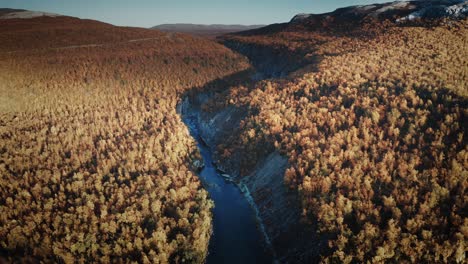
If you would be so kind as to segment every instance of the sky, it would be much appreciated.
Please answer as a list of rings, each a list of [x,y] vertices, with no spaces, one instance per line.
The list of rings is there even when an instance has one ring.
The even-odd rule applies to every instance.
[[[149,27],[166,23],[226,24],[242,24],[246,25],[279,23],[288,21],[297,13],[320,13],[332,11],[337,8],[353,5],[388,2],[393,0],[260,0],[0,0],[0,8],[15,8],[56,13],[75,17],[93,19],[121,26]]]

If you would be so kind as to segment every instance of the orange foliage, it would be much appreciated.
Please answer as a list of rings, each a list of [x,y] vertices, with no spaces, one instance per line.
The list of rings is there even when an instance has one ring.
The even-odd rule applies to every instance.
[[[121,28],[69,18],[2,21],[0,27],[7,28],[6,40],[0,42],[0,247],[7,252],[10,261],[32,258],[48,262],[126,262],[159,263],[204,262],[211,233],[211,209],[213,205],[199,181],[187,164],[198,156],[194,142],[175,110],[180,96],[191,88],[201,86],[210,81],[245,69],[248,65],[241,57],[215,43],[175,34],[165,34],[151,30]],[[79,46],[90,43],[102,43],[102,46]],[[73,45],[64,49],[55,49],[63,45]],[[144,36],[145,40],[127,41]],[[11,53],[16,48],[23,50]]]
[[[239,139],[232,137],[226,153],[241,152],[242,173],[246,175],[263,155],[265,145],[273,146],[288,157],[290,166],[284,176],[286,185],[301,195],[305,221],[318,222],[320,232],[334,235],[329,244],[332,250],[330,255],[323,256],[323,261],[332,263],[395,262],[464,262],[467,241],[468,179],[468,150],[466,137],[467,95],[468,20],[443,23],[433,27],[400,26],[387,23],[357,26],[350,31],[310,29],[304,30],[293,29],[274,34],[231,36],[231,40],[270,46],[286,46],[292,53],[321,55],[321,60],[316,67],[306,67],[292,74],[290,79],[264,81],[251,86],[247,91],[236,86],[225,93],[240,95],[236,100],[226,95],[226,102],[249,109],[250,116],[243,122]]]

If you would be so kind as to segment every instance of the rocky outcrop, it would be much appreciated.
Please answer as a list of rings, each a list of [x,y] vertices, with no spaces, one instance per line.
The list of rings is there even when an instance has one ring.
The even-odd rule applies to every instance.
[[[428,5],[419,9],[404,17],[397,19],[397,22],[402,22],[414,20],[419,19],[429,19],[448,18],[452,18],[459,19],[464,18],[468,16],[468,0],[460,3],[452,5],[449,4],[445,5],[441,4],[437,5]]]
[[[57,14],[44,12],[34,11],[23,10],[7,9],[2,9],[0,13],[0,19],[26,19],[40,17],[46,16],[49,17],[57,17],[62,15]]]
[[[286,188],[283,180],[285,171],[288,166],[288,162],[286,158],[276,151],[271,153],[262,160],[248,176],[242,178],[241,183],[245,185],[250,192],[253,200],[258,208],[259,216],[262,220],[265,228],[265,232],[268,236],[275,251],[277,259],[281,263],[305,263],[318,262],[320,250],[325,246],[326,238],[318,238],[315,233],[313,227],[307,226],[301,223],[301,213],[300,202],[295,192],[291,192]]]
[[[231,134],[235,130],[239,127],[240,121],[245,118],[246,112],[241,109],[232,106],[213,112],[205,112],[200,109],[203,104],[211,97],[210,93],[201,93],[193,97],[185,97],[178,107],[178,111],[183,115],[192,115],[197,122],[196,126],[203,141],[209,146],[213,148],[219,144]]]
[[[428,1],[396,1],[382,4],[362,5],[340,8],[332,12],[321,14],[299,14],[293,17],[290,23],[303,23],[304,21],[313,20],[329,19],[338,20],[347,20],[351,19],[358,20],[371,17],[374,18],[395,18],[397,22],[401,22],[410,21],[416,19],[426,19],[449,18],[457,19],[466,17],[468,14],[468,1],[460,0],[432,0]]]

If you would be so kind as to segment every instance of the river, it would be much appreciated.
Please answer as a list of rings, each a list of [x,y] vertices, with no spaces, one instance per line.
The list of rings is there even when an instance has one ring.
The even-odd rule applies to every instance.
[[[212,153],[209,147],[204,143],[199,134],[195,116],[185,116],[184,121],[197,143],[199,149],[204,161],[205,166],[198,175],[205,188],[209,193],[211,198],[214,202],[215,206],[213,210],[213,233],[209,245],[209,252],[206,263],[209,264],[221,264],[240,263],[244,264],[253,263],[272,263],[273,260],[271,255],[266,248],[262,234],[257,227],[257,222],[255,211],[251,206],[236,184],[222,177],[221,175],[213,165],[212,157]]]

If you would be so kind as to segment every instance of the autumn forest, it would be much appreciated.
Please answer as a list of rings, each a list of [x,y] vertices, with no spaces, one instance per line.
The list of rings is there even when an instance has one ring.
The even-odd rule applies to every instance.
[[[225,35],[215,40],[172,32],[116,26],[92,20],[45,16],[36,18],[0,20],[0,263],[205,263],[213,234],[214,202],[204,183],[199,178],[201,155],[180,111],[183,102],[192,104],[189,109],[195,109],[202,142],[212,150],[213,162],[223,176],[241,189],[252,205],[265,241],[261,241],[278,263],[465,263],[468,244],[468,124],[468,19],[443,18],[400,23],[390,17],[368,17],[361,19],[322,17]],[[269,197],[277,197],[270,188],[256,188],[266,181],[279,181],[286,206],[268,205],[255,207]],[[318,246],[312,250],[293,248],[294,237],[287,235],[290,226],[309,230],[304,240]],[[277,176],[265,169],[272,154],[284,159],[284,170]],[[275,222],[274,216],[290,212],[297,207],[297,217],[286,223]],[[278,70],[267,72],[267,66],[274,68],[276,62]]]

